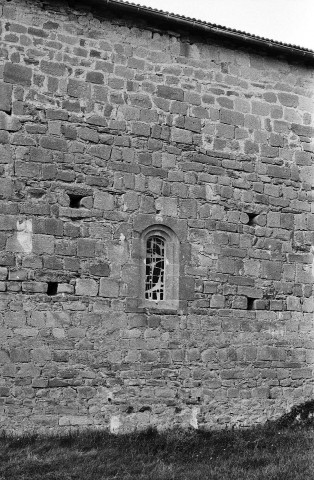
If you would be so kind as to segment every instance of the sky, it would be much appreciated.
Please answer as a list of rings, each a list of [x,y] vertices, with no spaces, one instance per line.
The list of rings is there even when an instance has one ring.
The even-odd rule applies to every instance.
[[[194,18],[264,37],[314,50],[314,0],[193,0],[128,0],[134,3]]]

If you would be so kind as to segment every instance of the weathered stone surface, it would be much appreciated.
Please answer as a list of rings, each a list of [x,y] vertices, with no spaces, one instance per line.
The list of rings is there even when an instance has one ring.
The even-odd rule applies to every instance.
[[[105,277],[109,276],[110,272],[110,268],[108,263],[97,263],[99,264],[91,265],[89,270],[91,275]],[[1,273],[1,269],[0,271]]]
[[[15,132],[21,129],[21,125],[20,121],[16,118],[8,115],[4,112],[0,112],[0,128],[1,130],[5,130],[11,132]]]
[[[76,282],[76,286],[75,291],[76,295],[84,295],[93,296],[91,297],[97,296],[98,292],[98,285],[96,281],[92,279],[78,279]]]
[[[12,85],[1,82],[0,83],[0,110],[7,112],[10,112],[12,108]]]
[[[4,57],[0,85],[0,395],[5,411],[0,428],[50,431],[89,426],[125,431],[153,425],[162,428],[199,422],[205,427],[245,426],[281,416],[294,403],[313,399],[313,348],[313,194],[313,68],[280,56],[273,62],[270,49],[267,56],[256,50],[222,45],[218,34],[210,43],[192,38],[186,29],[184,42],[174,31],[151,32],[150,20],[113,12],[99,11],[96,19],[91,9],[63,2],[56,21],[51,21],[53,2],[47,0],[42,10],[39,3],[13,0],[2,9],[13,30],[0,30]],[[149,299],[149,283],[157,273],[149,275],[147,241],[152,233],[165,241],[164,299]]]
[[[4,66],[4,71],[3,76],[4,82],[25,86],[30,86],[32,77],[32,69],[21,65],[15,64],[8,62],[6,62]]]
[[[107,298],[114,297],[118,297],[119,293],[119,285],[117,281],[109,279],[103,278],[101,278],[100,281],[99,295],[103,297],[109,297]]]

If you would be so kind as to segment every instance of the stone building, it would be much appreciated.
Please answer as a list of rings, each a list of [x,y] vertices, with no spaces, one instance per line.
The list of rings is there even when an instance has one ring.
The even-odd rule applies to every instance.
[[[0,321],[0,426],[8,430],[41,430],[85,426],[124,431],[153,425],[164,428],[178,425],[211,428],[248,425],[279,417],[293,406],[313,398],[314,329],[313,320],[313,262],[314,224],[313,205],[313,77],[314,52],[116,0],[65,1],[43,0],[0,0]]]

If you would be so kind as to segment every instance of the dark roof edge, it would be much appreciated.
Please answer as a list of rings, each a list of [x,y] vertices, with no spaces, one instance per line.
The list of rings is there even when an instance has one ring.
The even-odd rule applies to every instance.
[[[122,9],[131,13],[138,14],[149,17],[153,20],[179,27],[200,33],[204,33],[216,36],[221,36],[228,40],[249,44],[273,51],[289,57],[300,57],[307,61],[314,62],[314,51],[304,48],[260,37],[247,33],[208,23],[204,21],[193,19],[144,6],[119,0],[102,0],[96,3],[106,4],[116,9]]]

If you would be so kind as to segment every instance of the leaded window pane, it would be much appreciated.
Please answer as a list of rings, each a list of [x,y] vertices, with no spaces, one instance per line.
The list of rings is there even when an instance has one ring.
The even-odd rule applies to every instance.
[[[164,292],[165,284],[164,286],[165,272],[165,242],[163,238],[158,236],[152,236],[147,240],[146,257],[146,267],[145,290],[145,298],[149,300],[156,300],[154,301],[164,300]]]

